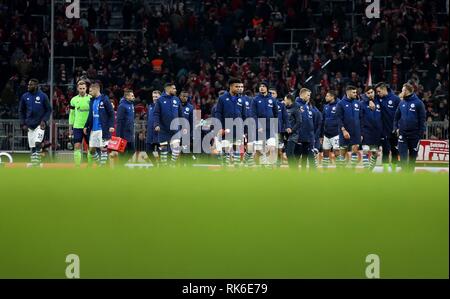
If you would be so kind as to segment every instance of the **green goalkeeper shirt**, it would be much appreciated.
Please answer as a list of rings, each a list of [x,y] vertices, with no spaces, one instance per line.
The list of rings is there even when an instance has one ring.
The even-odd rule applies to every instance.
[[[90,105],[89,105],[91,96],[87,95],[83,96],[78,95],[73,97],[70,102],[70,106],[69,125],[76,129],[80,129],[84,128],[89,114]]]

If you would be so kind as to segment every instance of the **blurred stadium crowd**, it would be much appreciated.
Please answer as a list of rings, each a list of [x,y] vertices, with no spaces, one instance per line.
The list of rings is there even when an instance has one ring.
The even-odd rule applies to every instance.
[[[59,0],[55,12],[55,79],[56,85],[52,99],[55,119],[67,119],[69,114],[69,101],[76,93],[75,82],[82,76],[102,81],[105,92],[117,104],[125,88],[133,88],[136,98],[136,118],[145,119],[146,106],[151,100],[151,92],[155,89],[161,90],[165,82],[171,81],[191,94],[191,103],[207,118],[220,90],[226,89],[226,83],[230,77],[239,77],[243,80],[247,94],[254,95],[259,81],[266,80],[282,95],[306,87],[311,89],[317,106],[321,106],[326,92],[331,89],[341,96],[347,83],[363,89],[370,71],[372,82],[387,81],[397,93],[404,82],[410,81],[427,107],[427,120],[439,121],[448,119],[448,0],[418,1],[405,0],[381,1],[382,14],[380,19],[367,19],[364,15],[366,4],[364,0],[347,1],[269,0],[232,0],[174,1],[168,6],[165,1],[81,1],[81,19],[68,19],[65,15],[65,2]],[[34,77],[40,79],[42,91],[48,92],[50,45],[50,18],[50,0],[22,1],[0,0],[0,119],[17,118],[19,97],[26,89],[27,80]]]

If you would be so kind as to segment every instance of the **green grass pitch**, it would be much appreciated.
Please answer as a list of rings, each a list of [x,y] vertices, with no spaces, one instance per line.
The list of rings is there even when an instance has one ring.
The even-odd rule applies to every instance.
[[[80,256],[80,278],[365,278],[366,256],[374,253],[380,257],[380,278],[449,278],[449,179],[448,174],[395,174],[301,173],[284,169],[266,170],[219,170],[184,168],[169,169],[58,169],[0,169],[0,278],[65,278],[66,256],[72,253]]]

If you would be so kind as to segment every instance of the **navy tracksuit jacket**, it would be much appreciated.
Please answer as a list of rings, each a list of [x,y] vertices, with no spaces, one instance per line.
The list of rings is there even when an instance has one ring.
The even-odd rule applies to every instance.
[[[419,143],[426,129],[425,125],[426,117],[425,104],[417,96],[414,92],[413,94],[403,99],[400,103],[395,114],[394,121],[394,130],[399,129],[398,145],[398,149],[400,156],[400,160],[404,166],[409,157],[409,161],[410,165],[414,165],[417,156]]]
[[[220,96],[216,105],[214,116],[216,118],[221,122],[222,129],[228,129],[224,126],[226,125],[225,120],[228,119],[232,121],[240,118],[243,122],[246,118],[246,111],[247,113],[246,105],[243,98],[239,95],[233,96],[227,91],[221,96]],[[236,135],[236,130],[234,130],[232,138],[235,140],[240,140],[244,137]],[[227,128],[231,130],[233,128]]]
[[[175,122],[171,128],[171,123],[178,118],[182,118],[183,116],[182,107],[181,102],[178,97],[168,95],[164,91],[158,100],[155,105],[154,118],[154,127],[160,126],[160,130],[158,134],[158,143],[170,142],[172,137],[179,131],[179,123]]]
[[[299,135],[299,142],[305,142],[310,143],[312,147],[315,139],[315,134],[314,119],[313,112],[308,104],[300,98],[296,98],[296,103],[300,105],[299,106],[301,111],[302,120]]]
[[[33,129],[40,125],[41,121],[47,122],[49,119],[52,111],[49,100],[46,94],[39,90],[34,93],[27,92],[23,94],[20,100],[19,105],[19,114],[21,125],[27,125],[28,128]]]
[[[364,145],[373,145],[380,146],[383,135],[383,128],[382,117],[381,106],[378,100],[374,99],[375,108],[373,111],[369,106],[369,100],[366,97],[361,103],[361,133],[363,138],[362,143]]]
[[[322,115],[323,121],[323,136],[325,136],[328,138],[332,138],[339,135],[339,126],[337,116],[337,112],[336,108],[338,101],[339,100],[336,100],[332,103],[326,104],[324,107]]]
[[[277,102],[278,108],[278,133],[285,133],[286,131],[286,129],[291,128],[289,121],[289,116],[287,112],[286,106],[283,102],[279,101]]]
[[[388,95],[384,97],[376,97],[381,107],[381,111],[383,127],[383,136],[390,136],[394,130],[393,126],[394,122],[394,117],[397,109],[400,102],[400,98],[391,91],[393,90],[388,89]]]
[[[100,97],[100,101],[98,110],[99,112],[99,118],[102,129],[102,137],[105,141],[111,138],[111,134],[109,131],[110,128],[114,128],[114,123],[115,115],[113,107],[110,101],[108,96],[102,94],[98,97]],[[90,103],[90,108],[88,118],[85,127],[88,130],[87,135],[89,136],[91,130],[93,125],[93,105],[96,98],[91,98]]]
[[[259,94],[253,99],[252,106],[252,115],[257,125],[257,130],[263,127],[263,123],[259,121],[265,121],[265,140],[270,138],[274,138],[278,132],[278,128],[274,128],[278,125],[278,107],[277,100],[272,98],[269,92],[266,96]],[[276,124],[273,120],[271,125],[271,119],[276,119]],[[259,133],[257,133],[258,138],[259,140]]]
[[[134,111],[134,106],[132,102],[128,101],[124,98],[122,98],[118,107],[117,112],[117,136],[126,140],[130,143],[134,143],[135,136],[134,125],[135,114]]]
[[[147,130],[146,143],[149,144],[155,144],[159,143],[158,140],[158,134],[159,133],[154,130],[154,119],[155,103],[152,103],[147,106]]]
[[[360,101],[356,99],[352,100],[345,96],[337,103],[336,108],[338,121],[339,133],[339,142],[340,146],[344,146],[357,145],[361,144],[361,139],[360,116]],[[342,128],[343,127],[346,129],[350,135],[350,139],[348,140],[344,139]]]

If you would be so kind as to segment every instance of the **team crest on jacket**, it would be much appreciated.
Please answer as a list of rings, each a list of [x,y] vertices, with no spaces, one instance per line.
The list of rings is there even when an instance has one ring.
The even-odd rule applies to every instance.
[[[173,104],[176,104],[178,102],[175,100],[173,100]]]
[[[38,95],[36,98],[36,102],[39,102],[40,101],[40,97]]]
[[[393,100],[389,100],[388,103],[390,105],[392,105],[393,102],[391,101]]]
[[[239,98],[238,101],[240,103],[243,101]]]
[[[355,108],[358,108],[358,104],[354,103],[356,104],[354,104]]]
[[[336,107],[333,107],[332,110],[335,111],[336,109]]]
[[[270,104],[274,103],[273,102],[270,98],[268,102],[270,103],[268,104]]]
[[[187,106],[185,110],[188,112],[190,110],[189,106],[188,108]]]
[[[413,108],[415,108],[415,104],[413,102],[410,107]]]

